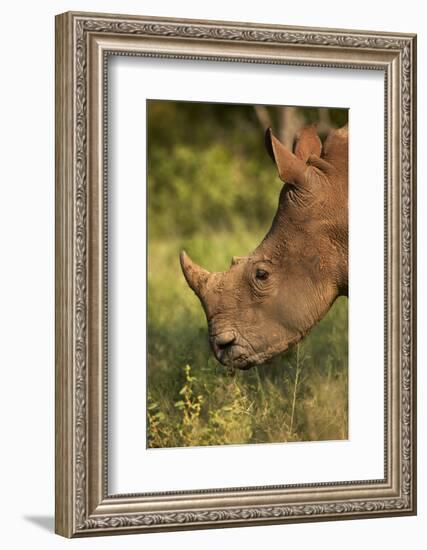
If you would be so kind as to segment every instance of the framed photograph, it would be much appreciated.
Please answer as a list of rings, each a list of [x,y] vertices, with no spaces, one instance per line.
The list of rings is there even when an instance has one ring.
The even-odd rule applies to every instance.
[[[416,288],[415,181],[416,35],[68,12],[56,17],[56,533],[68,537],[406,515],[416,514],[415,292]]]

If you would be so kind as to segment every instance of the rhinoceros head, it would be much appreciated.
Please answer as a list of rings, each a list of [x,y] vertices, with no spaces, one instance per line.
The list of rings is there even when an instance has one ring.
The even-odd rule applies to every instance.
[[[346,126],[330,133],[322,150],[322,145],[314,127],[304,128],[297,137],[294,152],[289,151],[268,129],[266,133],[266,148],[277,167],[279,176],[285,184],[281,190],[278,207],[271,228],[259,246],[247,257],[233,258],[228,272],[211,273],[194,263],[184,251],[180,257],[182,269],[187,282],[200,300],[207,317],[211,347],[217,359],[225,365],[244,369],[264,362],[287,349],[302,338],[327,313],[337,296],[347,294],[348,284],[348,131]]]

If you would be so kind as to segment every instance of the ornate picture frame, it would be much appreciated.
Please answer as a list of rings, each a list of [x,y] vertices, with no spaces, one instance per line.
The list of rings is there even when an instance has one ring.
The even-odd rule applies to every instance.
[[[409,34],[324,29],[67,12],[56,17],[56,511],[56,533],[68,537],[282,523],[407,515],[416,514],[416,187],[416,36]],[[106,307],[105,271],[107,260],[106,234],[107,62],[110,55],[254,63],[375,70],[385,73],[384,119],[386,296],[385,325],[385,423],[384,478],[354,481],[191,491],[117,495],[108,493],[108,433]]]

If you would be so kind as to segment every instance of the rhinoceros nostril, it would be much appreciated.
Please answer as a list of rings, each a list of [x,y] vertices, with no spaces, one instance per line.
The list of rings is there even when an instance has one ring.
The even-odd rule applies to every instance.
[[[233,344],[235,340],[235,336],[233,332],[223,332],[215,337],[215,343],[220,350],[224,350],[225,349]]]

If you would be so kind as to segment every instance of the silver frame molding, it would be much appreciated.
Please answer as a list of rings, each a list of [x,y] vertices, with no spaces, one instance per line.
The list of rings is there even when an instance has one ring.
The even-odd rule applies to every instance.
[[[56,16],[56,511],[56,533],[67,537],[236,526],[405,515],[416,514],[416,294],[416,197],[415,193],[416,157],[416,35],[405,34],[274,26],[240,23],[184,20],[70,12]],[[383,70],[385,78],[385,174],[386,281],[385,448],[385,479],[347,482],[123,495],[109,495],[107,486],[106,303],[106,188],[107,60],[110,55],[131,55],[233,62],[289,64],[304,66]]]

